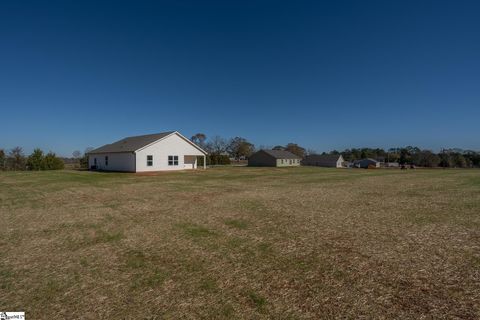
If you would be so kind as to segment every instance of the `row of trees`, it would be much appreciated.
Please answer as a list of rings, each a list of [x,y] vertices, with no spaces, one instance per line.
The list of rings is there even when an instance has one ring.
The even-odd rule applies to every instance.
[[[235,137],[228,140],[217,135],[208,140],[206,135],[202,133],[198,133],[191,137],[191,141],[195,143],[204,149],[211,155],[215,157],[219,155],[223,155],[230,158],[237,159],[247,158],[256,151],[255,145],[244,138],[240,137]],[[289,151],[303,158],[309,151],[295,143],[290,143],[285,146],[278,145],[274,147],[270,147],[260,146],[259,149],[265,149],[284,150]]]
[[[379,148],[359,148],[347,149],[341,152],[334,150],[329,154],[341,154],[346,161],[352,161],[365,158],[372,158],[384,162],[397,162],[401,164],[411,164],[423,167],[444,167],[457,168],[480,167],[480,153],[471,150],[451,149],[443,149],[440,153],[435,153],[429,150],[423,150],[417,147],[408,146],[400,148],[391,148],[387,150]]]
[[[409,146],[405,147],[391,148],[386,150],[381,148],[354,148],[341,151],[333,150],[328,154],[341,154],[347,162],[367,158],[372,158],[384,162],[397,162],[401,164],[411,164],[423,167],[456,167],[461,168],[476,167],[480,167],[480,152],[468,150],[454,149],[445,149],[438,153],[435,153],[429,150],[423,150],[417,147]],[[201,132],[191,137],[192,141],[200,146],[208,152],[207,164],[229,164],[228,158],[238,159],[247,158],[256,151],[254,144],[241,137],[235,137],[230,139],[226,139],[218,136],[208,139],[206,135]],[[307,149],[295,143],[289,143],[285,146],[279,145],[273,147],[261,146],[257,149],[264,149],[285,150],[303,158],[309,154],[314,154],[315,151]]]
[[[191,137],[191,141],[195,143],[210,154],[207,158],[207,164],[230,164],[230,158],[238,160],[244,158],[248,158],[255,150],[255,145],[246,139],[241,137],[235,137],[228,140],[217,135],[208,140],[206,135],[202,133],[198,133]]]
[[[27,170],[56,170],[64,168],[64,163],[62,159],[58,157],[52,151],[46,154],[41,150],[37,148],[28,157],[24,155],[22,147],[16,147],[7,152],[0,148],[0,170],[12,170],[16,171]]]
[[[379,148],[354,148],[341,151],[333,150],[327,154],[341,154],[346,161],[352,161],[365,158],[372,158],[384,162],[397,162],[401,164],[411,164],[423,167],[455,167],[459,168],[480,167],[480,152],[457,149],[445,149],[438,153],[427,150],[423,150],[417,147],[408,146],[400,148],[391,148],[387,150]],[[204,133],[197,133],[190,139],[208,152],[207,165],[230,164],[230,159],[246,159],[256,151],[254,144],[241,137],[226,139],[216,135],[209,140]],[[45,154],[41,149],[36,149],[26,158],[21,147],[17,147],[6,152],[0,148],[0,170],[52,170],[64,168],[64,161],[52,152]],[[302,157],[316,152],[306,149],[295,143],[290,143],[284,146],[279,145],[272,147],[260,146],[259,149],[285,150]],[[82,167],[88,167],[88,159],[86,155],[93,148],[87,148],[83,154],[79,151],[74,151],[72,160]]]

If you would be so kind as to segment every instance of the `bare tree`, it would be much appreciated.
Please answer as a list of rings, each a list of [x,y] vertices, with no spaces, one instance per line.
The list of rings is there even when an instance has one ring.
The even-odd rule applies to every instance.
[[[304,157],[306,152],[305,148],[302,147],[297,144],[293,143],[288,143],[285,149],[285,150],[290,152],[302,158]]]
[[[210,140],[209,138],[209,142],[206,145],[207,150],[212,154],[217,154],[217,155],[221,154],[226,151],[227,145],[227,140],[217,135]]]
[[[74,150],[72,154],[73,158],[78,159],[82,156],[81,152],[78,150]]]
[[[10,170],[25,170],[26,161],[23,153],[23,149],[22,148],[18,146],[10,150],[9,155],[7,160],[7,164]]]

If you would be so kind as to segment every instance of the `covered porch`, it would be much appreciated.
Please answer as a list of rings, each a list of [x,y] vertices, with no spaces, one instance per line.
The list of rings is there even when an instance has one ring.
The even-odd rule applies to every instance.
[[[185,155],[184,158],[184,168],[188,170],[193,169],[197,169],[199,161],[198,161],[200,158],[200,164],[203,169],[206,169],[206,155],[199,156],[195,155]]]

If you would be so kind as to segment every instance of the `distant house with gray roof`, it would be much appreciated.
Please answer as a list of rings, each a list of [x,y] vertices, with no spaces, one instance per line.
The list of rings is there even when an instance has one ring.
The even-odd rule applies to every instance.
[[[367,168],[371,167],[380,168],[380,162],[374,159],[370,158],[364,158],[366,159],[355,160],[353,163],[353,167],[358,168]]]
[[[282,150],[261,150],[249,156],[248,163],[249,166],[257,166],[280,167],[286,167],[299,166],[301,158],[298,156],[288,151]]]
[[[341,168],[343,167],[344,159],[341,155],[321,155],[313,154],[307,156],[302,160],[302,164],[308,166],[330,167],[337,168]]]

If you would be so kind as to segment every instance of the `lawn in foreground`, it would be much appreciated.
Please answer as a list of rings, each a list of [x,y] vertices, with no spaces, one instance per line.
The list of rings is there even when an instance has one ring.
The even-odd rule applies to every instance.
[[[480,170],[340,170],[303,168],[216,168],[205,171],[164,173],[153,176],[131,174],[80,172],[76,171],[0,173],[0,311],[26,311],[29,319],[49,319],[53,318],[84,319],[144,318],[155,315],[162,319],[192,318],[219,319],[273,318],[278,319],[359,318],[480,318]]]

